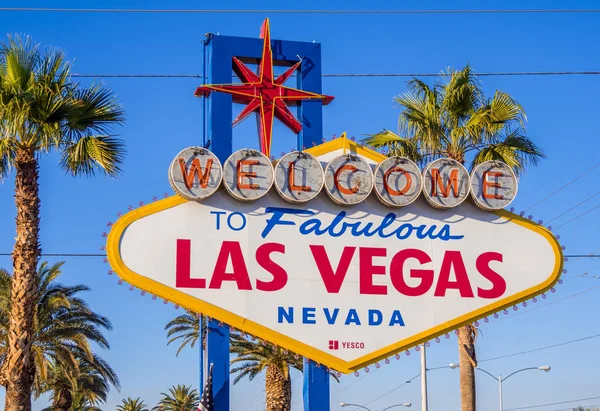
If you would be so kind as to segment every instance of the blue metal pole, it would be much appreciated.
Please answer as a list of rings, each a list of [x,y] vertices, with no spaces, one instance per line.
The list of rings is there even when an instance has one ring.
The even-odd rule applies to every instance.
[[[315,363],[311,362],[307,363],[305,361],[303,373],[304,380],[303,389],[304,411],[330,411],[330,392],[329,381],[330,377],[327,368],[323,366],[317,367]]]
[[[201,397],[204,389],[204,355],[203,324],[203,317],[202,313],[199,317],[199,332],[200,334],[199,338],[200,344],[199,343],[200,357],[200,370],[199,374],[200,380],[200,387],[199,391]],[[202,143],[204,147],[206,144],[206,99],[202,99]],[[202,43],[202,83],[204,83],[206,78],[206,39]]]
[[[229,355],[229,348],[230,332],[227,325],[221,325],[211,318],[208,322],[208,364],[213,364],[213,389],[214,411],[229,411],[230,395],[229,377],[230,372]]]
[[[204,388],[204,350],[203,345],[204,341],[203,340],[203,327],[202,329],[203,321],[203,315],[200,315],[199,318],[199,351],[200,349],[199,357],[200,369],[199,376],[200,396],[202,396]]]

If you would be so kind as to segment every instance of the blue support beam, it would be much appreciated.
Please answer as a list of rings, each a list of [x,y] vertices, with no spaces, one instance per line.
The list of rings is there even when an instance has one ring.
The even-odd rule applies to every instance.
[[[330,376],[326,367],[322,366],[318,367],[314,362],[305,363],[303,373],[304,380],[303,389],[304,411],[330,411],[330,384],[329,386]]]
[[[207,75],[209,84],[228,84],[233,82],[232,75],[232,58],[237,57],[247,62],[257,63],[262,55],[263,40],[258,38],[246,38],[216,35],[212,35],[207,42]],[[273,57],[275,64],[286,61],[288,65],[298,61],[298,57],[302,58],[300,74],[297,78],[298,86],[304,90],[317,93],[322,93],[321,76],[321,47],[319,43],[312,43],[277,40],[272,40]],[[223,162],[233,152],[232,107],[232,98],[231,94],[213,92],[208,99],[207,121],[208,129],[208,138],[211,142],[211,149]],[[323,137],[322,106],[321,101],[304,101],[298,112],[298,116],[303,128],[298,137],[298,149],[311,147],[313,143],[320,144]]]
[[[208,365],[213,364],[213,389],[214,411],[230,411],[230,378],[229,347],[230,333],[228,325],[219,325],[219,323],[211,319],[208,323],[207,352],[208,350]]]

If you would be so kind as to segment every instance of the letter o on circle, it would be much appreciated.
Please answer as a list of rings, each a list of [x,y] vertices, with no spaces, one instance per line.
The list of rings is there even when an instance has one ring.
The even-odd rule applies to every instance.
[[[201,201],[213,195],[218,189],[222,181],[223,171],[220,161],[211,151],[202,147],[189,147],[179,152],[172,162],[169,168],[169,181],[171,186],[177,195],[191,201]]]
[[[231,196],[237,200],[247,202],[256,200],[267,194],[273,184],[274,178],[273,168],[271,162],[268,157],[258,151],[249,149],[243,149],[233,153],[226,161],[223,168],[223,180],[225,189]]]
[[[422,178],[420,169],[412,160],[402,157],[391,157],[386,159],[377,166],[374,172],[375,183],[374,184],[374,190],[378,199],[385,205],[391,207],[401,207],[409,205],[416,200],[421,193],[422,189]]]
[[[331,199],[336,203],[342,205],[352,205],[357,204],[365,200],[369,195],[373,189],[374,179],[372,170],[369,164],[363,159],[357,156],[345,154],[337,156],[330,161],[325,168],[325,190]]]

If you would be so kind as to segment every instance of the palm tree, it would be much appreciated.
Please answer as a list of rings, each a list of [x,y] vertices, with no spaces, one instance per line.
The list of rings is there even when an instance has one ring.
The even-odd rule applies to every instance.
[[[497,90],[492,98],[485,98],[478,79],[468,65],[461,70],[449,70],[442,74],[443,83],[431,87],[416,78],[408,82],[408,91],[394,99],[401,107],[399,122],[400,135],[388,130],[384,130],[365,139],[364,143],[383,150],[390,156],[404,156],[422,162],[441,157],[448,157],[463,163],[470,162],[471,167],[488,160],[502,161],[519,173],[528,165],[536,165],[544,154],[524,133],[526,117],[523,108],[507,93]],[[476,406],[474,366],[476,366],[475,351],[476,330],[474,326],[469,325],[459,328],[459,347],[462,411],[474,411]]]
[[[86,379],[93,381],[97,378],[118,387],[118,380],[114,372],[106,362],[92,352],[90,343],[94,341],[100,348],[110,348],[108,343],[101,330],[109,330],[113,327],[108,319],[93,312],[79,294],[90,289],[83,285],[63,286],[56,281],[60,274],[63,263],[59,263],[49,266],[47,262],[42,262],[35,277],[34,288],[34,317],[31,344],[32,360],[28,368],[29,378],[33,383],[36,395],[52,390],[55,403],[64,403],[69,404],[70,400],[61,397],[65,387],[72,387],[76,381],[82,387],[86,387]],[[6,387],[8,383],[9,329],[13,302],[11,292],[13,279],[7,271],[0,269],[0,384]],[[68,395],[73,394],[71,388]]]
[[[133,399],[130,397],[122,400],[122,404],[117,406],[116,411],[149,411],[144,401],[139,398]]]
[[[245,376],[252,380],[259,374],[266,370],[265,384],[266,392],[266,411],[289,411],[291,406],[291,388],[290,367],[303,371],[303,359],[279,347],[259,342],[253,341],[238,333],[231,333],[230,352],[236,354],[235,358],[231,359],[231,364],[239,364],[230,370],[232,374],[239,373],[234,380],[234,385]]]
[[[92,407],[105,402],[111,385],[119,387],[119,383],[118,378],[110,366],[103,360],[95,355],[92,362],[84,358],[80,360],[77,369],[73,369],[69,366],[66,367],[61,364],[52,364],[45,382],[34,388],[35,397],[38,398],[42,393],[51,392],[52,407],[46,410],[59,411],[68,411],[79,403],[73,399],[79,396],[81,400],[86,400]]]
[[[167,330],[168,345],[180,339],[181,343],[176,353],[176,357],[188,345],[193,349],[198,342],[200,333],[200,321],[199,316],[191,312],[186,313],[178,316],[167,324],[164,329]],[[207,333],[206,317],[202,316],[202,323],[203,333],[202,346],[205,347],[206,343],[206,331]]]
[[[169,388],[169,393],[160,393],[163,397],[159,402],[157,406],[153,408],[153,411],[186,411],[195,410],[198,406],[200,399],[197,389],[191,389],[192,386],[178,385]]]
[[[71,406],[67,411],[103,411],[102,409],[91,403],[89,399],[87,399],[83,393],[78,392],[73,395],[73,402]]]
[[[15,169],[15,202],[17,210],[15,243],[13,251],[13,300],[9,333],[7,383],[5,410],[10,411],[30,411],[33,377],[30,371],[33,354],[29,348],[34,337],[34,324],[36,271],[41,251],[39,240],[40,212],[38,159],[42,155],[55,150],[61,155],[61,167],[72,175],[92,175],[97,168],[110,176],[118,174],[124,151],[122,143],[108,134],[112,126],[123,123],[122,110],[117,104],[112,92],[100,86],[81,87],[70,79],[70,64],[60,50],[44,51],[29,39],[16,36],[0,47],[0,179]]]

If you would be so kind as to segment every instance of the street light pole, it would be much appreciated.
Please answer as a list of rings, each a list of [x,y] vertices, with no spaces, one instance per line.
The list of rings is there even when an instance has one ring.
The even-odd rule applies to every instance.
[[[499,397],[500,407],[500,411],[503,411],[503,390],[502,392],[503,387],[502,382],[503,382],[502,375],[499,375],[498,377],[499,389]]]
[[[372,411],[370,409],[364,406],[357,404],[347,403],[341,402],[340,405],[342,407],[354,406],[357,407],[364,409],[368,411]]]
[[[422,411],[428,411],[428,403],[427,382],[427,375],[426,352],[426,347],[424,343],[421,347],[421,380],[422,402]]]
[[[551,370],[551,366],[541,366],[537,367],[530,367],[521,369],[514,372],[503,378],[501,374],[497,377],[485,370],[480,367],[475,368],[483,372],[491,377],[499,383],[499,397],[500,411],[504,411],[503,406],[503,382],[512,376],[520,372],[531,370],[539,370],[547,372]]]

